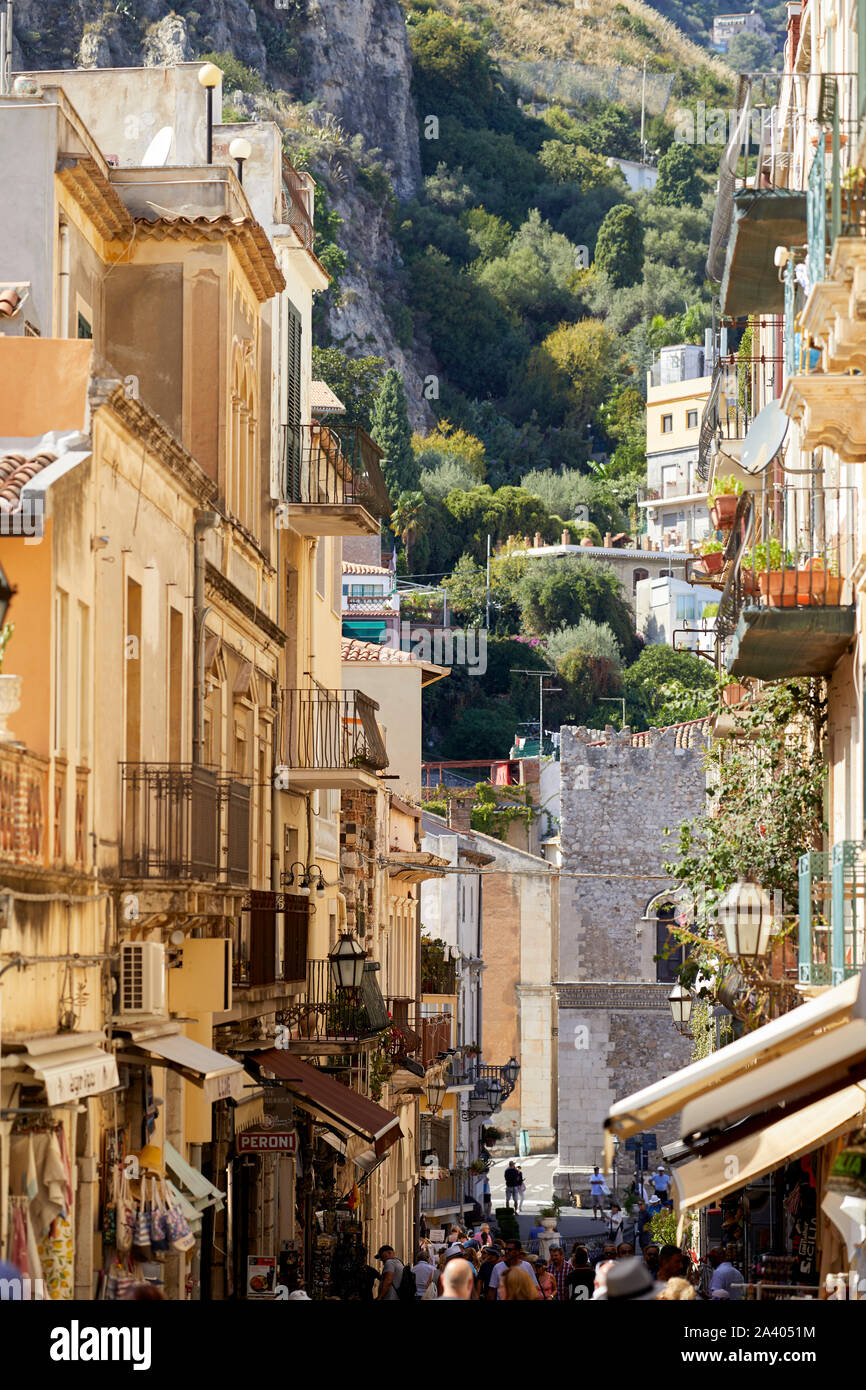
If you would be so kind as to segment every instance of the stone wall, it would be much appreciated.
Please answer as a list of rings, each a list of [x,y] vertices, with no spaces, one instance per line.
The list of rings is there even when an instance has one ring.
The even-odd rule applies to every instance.
[[[565,1168],[601,1162],[604,1120],[612,1103],[688,1063],[691,1045],[673,1029],[667,1002],[671,984],[656,982],[656,928],[642,919],[652,899],[670,885],[662,864],[676,855],[676,828],[701,812],[705,789],[703,728],[698,724],[644,734],[563,728],[561,744],[561,831],[563,876],[560,885],[558,1116],[560,1164]],[[675,1123],[657,1127],[659,1146],[677,1136]]]

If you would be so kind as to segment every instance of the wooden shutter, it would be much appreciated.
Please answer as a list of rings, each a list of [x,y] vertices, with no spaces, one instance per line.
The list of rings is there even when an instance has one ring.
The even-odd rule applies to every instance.
[[[276,937],[275,933],[276,915],[274,908],[267,908],[263,910],[251,910],[250,915],[250,985],[255,986],[273,983],[276,978]]]
[[[306,896],[286,894],[285,899],[283,934],[283,980],[305,982],[307,975],[307,941],[309,914],[309,900]]]
[[[288,303],[286,320],[287,330],[287,416],[285,450],[287,498],[289,502],[301,503],[301,367],[302,329],[300,316],[292,305]]]

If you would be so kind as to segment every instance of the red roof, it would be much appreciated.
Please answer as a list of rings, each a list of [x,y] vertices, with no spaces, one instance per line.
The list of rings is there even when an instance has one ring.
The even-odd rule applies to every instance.
[[[21,453],[10,453],[0,458],[0,512],[13,512],[20,506],[22,488],[46,467],[56,460],[56,454],[45,452],[31,457]]]
[[[286,1050],[275,1048],[251,1055],[250,1059],[277,1077],[309,1108],[371,1142],[377,1155],[381,1157],[402,1136],[398,1117],[325,1073],[298,1059]]]

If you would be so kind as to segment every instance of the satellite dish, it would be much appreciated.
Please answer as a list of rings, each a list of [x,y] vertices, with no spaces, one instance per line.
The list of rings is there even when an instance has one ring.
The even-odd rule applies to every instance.
[[[739,464],[744,471],[753,474],[763,472],[777,456],[784,442],[790,420],[782,411],[778,401],[773,400],[762,408],[751,423],[743,443]]]
[[[153,138],[146,150],[141,162],[141,167],[161,167],[167,163],[174,134],[173,127],[167,126],[160,129]]]

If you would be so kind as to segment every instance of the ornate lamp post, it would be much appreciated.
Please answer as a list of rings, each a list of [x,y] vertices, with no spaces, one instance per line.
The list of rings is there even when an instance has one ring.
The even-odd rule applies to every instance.
[[[337,991],[357,991],[361,985],[367,953],[354,936],[349,933],[342,933],[328,956],[332,976]]]
[[[685,1035],[688,1029],[693,1005],[693,999],[690,991],[678,981],[668,996],[668,1001],[674,1025],[681,1034]]]
[[[729,954],[742,960],[756,961],[766,958],[769,953],[773,923],[772,903],[767,893],[756,883],[740,877],[723,897],[718,909],[718,916],[724,931],[726,946]]]
[[[440,1075],[425,1082],[425,1091],[429,1110],[434,1115],[438,1114],[442,1107],[447,1090],[447,1085]]]

